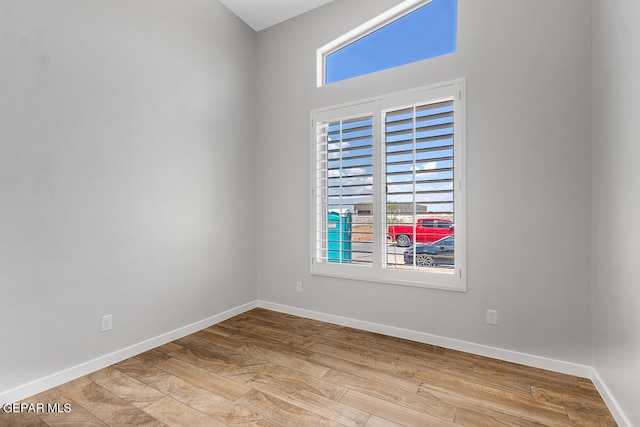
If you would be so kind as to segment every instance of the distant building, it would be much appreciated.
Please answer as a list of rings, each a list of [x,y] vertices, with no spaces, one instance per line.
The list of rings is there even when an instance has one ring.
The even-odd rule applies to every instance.
[[[409,202],[397,202],[395,203],[391,203],[387,205],[387,214],[392,214],[405,215],[414,213],[413,209],[414,207],[413,203]],[[354,207],[356,215],[372,215],[372,208],[373,204],[366,202],[360,202],[356,203]],[[416,204],[415,206],[417,214],[425,214],[429,213],[427,205]]]

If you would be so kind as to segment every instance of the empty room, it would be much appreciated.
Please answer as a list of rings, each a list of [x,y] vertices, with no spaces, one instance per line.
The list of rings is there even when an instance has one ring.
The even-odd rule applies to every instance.
[[[639,199],[640,69],[640,2],[625,0],[0,0],[0,426],[282,426],[640,426],[640,263]]]

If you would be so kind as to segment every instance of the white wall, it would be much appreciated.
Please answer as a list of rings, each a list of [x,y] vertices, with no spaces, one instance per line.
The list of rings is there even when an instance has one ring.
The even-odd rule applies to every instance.
[[[590,31],[591,8],[589,0],[553,1],[459,0],[458,49],[455,54],[316,88],[316,49],[396,4],[399,0],[370,0],[365,8],[359,0],[338,0],[326,6],[258,33],[258,158],[258,244],[259,300],[416,331],[579,364],[591,365],[590,304],[591,142],[590,123],[591,82]],[[309,242],[310,149],[309,110],[461,77],[467,78],[468,214],[468,293],[459,293],[311,276],[309,272]],[[499,326],[485,325],[485,310],[499,310]],[[304,293],[295,293],[295,281],[303,281]]]
[[[637,50],[640,45],[640,3],[621,0],[593,0],[593,228],[593,355],[595,368],[627,416],[629,425],[640,425],[640,408],[638,404],[640,393],[640,265],[638,258],[640,251],[640,229],[637,222],[640,217],[640,171],[637,166],[640,155],[640,97],[640,57]]]
[[[0,287],[0,324],[3,330],[0,357],[0,393],[254,300],[257,292],[253,245],[256,177],[254,173],[256,33],[216,1],[204,0],[5,0],[0,3]],[[100,317],[113,314],[113,331],[100,333]]]

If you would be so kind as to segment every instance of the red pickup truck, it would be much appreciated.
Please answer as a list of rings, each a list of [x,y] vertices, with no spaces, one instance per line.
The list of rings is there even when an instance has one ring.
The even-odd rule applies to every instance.
[[[398,246],[405,247],[410,246],[414,240],[423,243],[427,243],[435,241],[448,235],[454,234],[454,227],[452,222],[448,219],[436,218],[419,218],[415,227],[415,240],[414,237],[414,229],[413,225],[388,225],[388,234],[392,240],[396,242]]]

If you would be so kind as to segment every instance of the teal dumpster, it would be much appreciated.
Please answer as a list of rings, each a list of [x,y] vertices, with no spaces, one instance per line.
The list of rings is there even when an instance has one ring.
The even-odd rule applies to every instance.
[[[352,259],[352,216],[351,212],[339,213],[331,210],[328,214],[328,262],[350,263]]]

